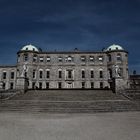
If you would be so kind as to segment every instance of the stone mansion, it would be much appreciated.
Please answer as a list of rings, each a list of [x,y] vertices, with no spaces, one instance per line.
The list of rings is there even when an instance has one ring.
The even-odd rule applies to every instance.
[[[81,88],[86,89],[93,89],[111,88],[115,85],[120,88],[128,86],[128,52],[118,45],[112,45],[106,49],[99,52],[90,52],[92,51],[87,52],[79,51],[77,48],[72,51],[65,52],[63,51],[45,52],[32,45],[27,45],[17,52],[17,64],[14,66],[0,66],[0,80],[1,88],[6,90],[11,89],[16,89],[19,83],[18,77],[25,77],[28,81],[28,89],[36,89],[34,88],[43,89],[77,89]]]

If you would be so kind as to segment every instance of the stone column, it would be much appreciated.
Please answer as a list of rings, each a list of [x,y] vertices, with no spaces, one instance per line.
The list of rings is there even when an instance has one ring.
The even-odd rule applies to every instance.
[[[28,79],[24,77],[17,77],[16,84],[16,89],[19,90],[23,91],[24,93],[28,88]]]

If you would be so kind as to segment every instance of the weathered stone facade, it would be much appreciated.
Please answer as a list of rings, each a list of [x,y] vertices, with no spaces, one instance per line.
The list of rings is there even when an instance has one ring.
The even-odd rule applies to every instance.
[[[105,50],[100,52],[82,52],[76,49],[70,52],[44,52],[40,51],[35,47],[31,45],[27,45],[20,50],[17,54],[18,55],[17,60],[17,65],[12,67],[8,66],[7,67],[1,66],[0,69],[0,80],[3,84],[2,89],[14,89],[18,86],[17,80],[19,77],[23,77],[28,78],[28,88],[31,89],[38,88],[42,89],[69,88],[109,88],[113,86],[113,79],[120,79],[121,83],[117,82],[118,88],[123,88],[128,86],[128,53],[121,47],[117,45],[113,45],[109,47]],[[14,78],[11,76],[14,75]]]

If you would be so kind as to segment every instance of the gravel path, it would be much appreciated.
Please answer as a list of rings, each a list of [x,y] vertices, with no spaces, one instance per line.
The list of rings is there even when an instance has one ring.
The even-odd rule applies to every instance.
[[[0,140],[139,140],[140,138],[140,112],[122,112],[120,113],[108,113],[86,114],[33,114],[27,114],[21,113],[23,114],[15,113],[0,113]]]

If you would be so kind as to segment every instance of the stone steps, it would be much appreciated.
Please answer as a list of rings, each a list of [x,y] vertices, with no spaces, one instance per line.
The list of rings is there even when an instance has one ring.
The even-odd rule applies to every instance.
[[[29,112],[36,113],[42,112],[47,113],[87,113],[104,112],[125,111],[140,111],[140,103],[138,102],[134,102],[130,101],[122,96],[118,95],[116,95],[109,90],[81,90],[56,90],[36,91],[30,90],[32,91],[29,91],[25,94],[20,94],[15,96],[9,100],[3,101],[0,104],[0,112],[6,112],[4,111],[15,112],[24,112],[31,113]]]
[[[82,102],[48,102],[42,101],[44,102],[36,101],[15,101],[17,102],[12,102],[2,103],[0,107],[0,111],[10,111],[27,112],[58,112],[62,113],[61,112],[65,113],[69,112],[73,113],[78,112],[82,113],[87,112],[107,112],[118,111],[139,110],[140,104],[137,104],[130,101],[100,101]]]
[[[122,99],[123,97],[113,94],[112,91],[108,90],[103,91],[103,90],[75,90],[77,91],[69,90],[57,90],[59,91],[54,90],[50,90],[46,91],[42,90],[43,91],[36,91],[30,90],[32,91],[28,91],[26,94],[22,95],[18,95],[16,96],[11,100],[15,99],[13,100],[20,100],[22,98],[24,100],[34,100],[39,99],[37,100],[42,100],[53,101],[51,100],[58,101],[74,101],[81,100],[79,101],[96,100],[104,100],[115,99],[113,100],[118,99]]]

